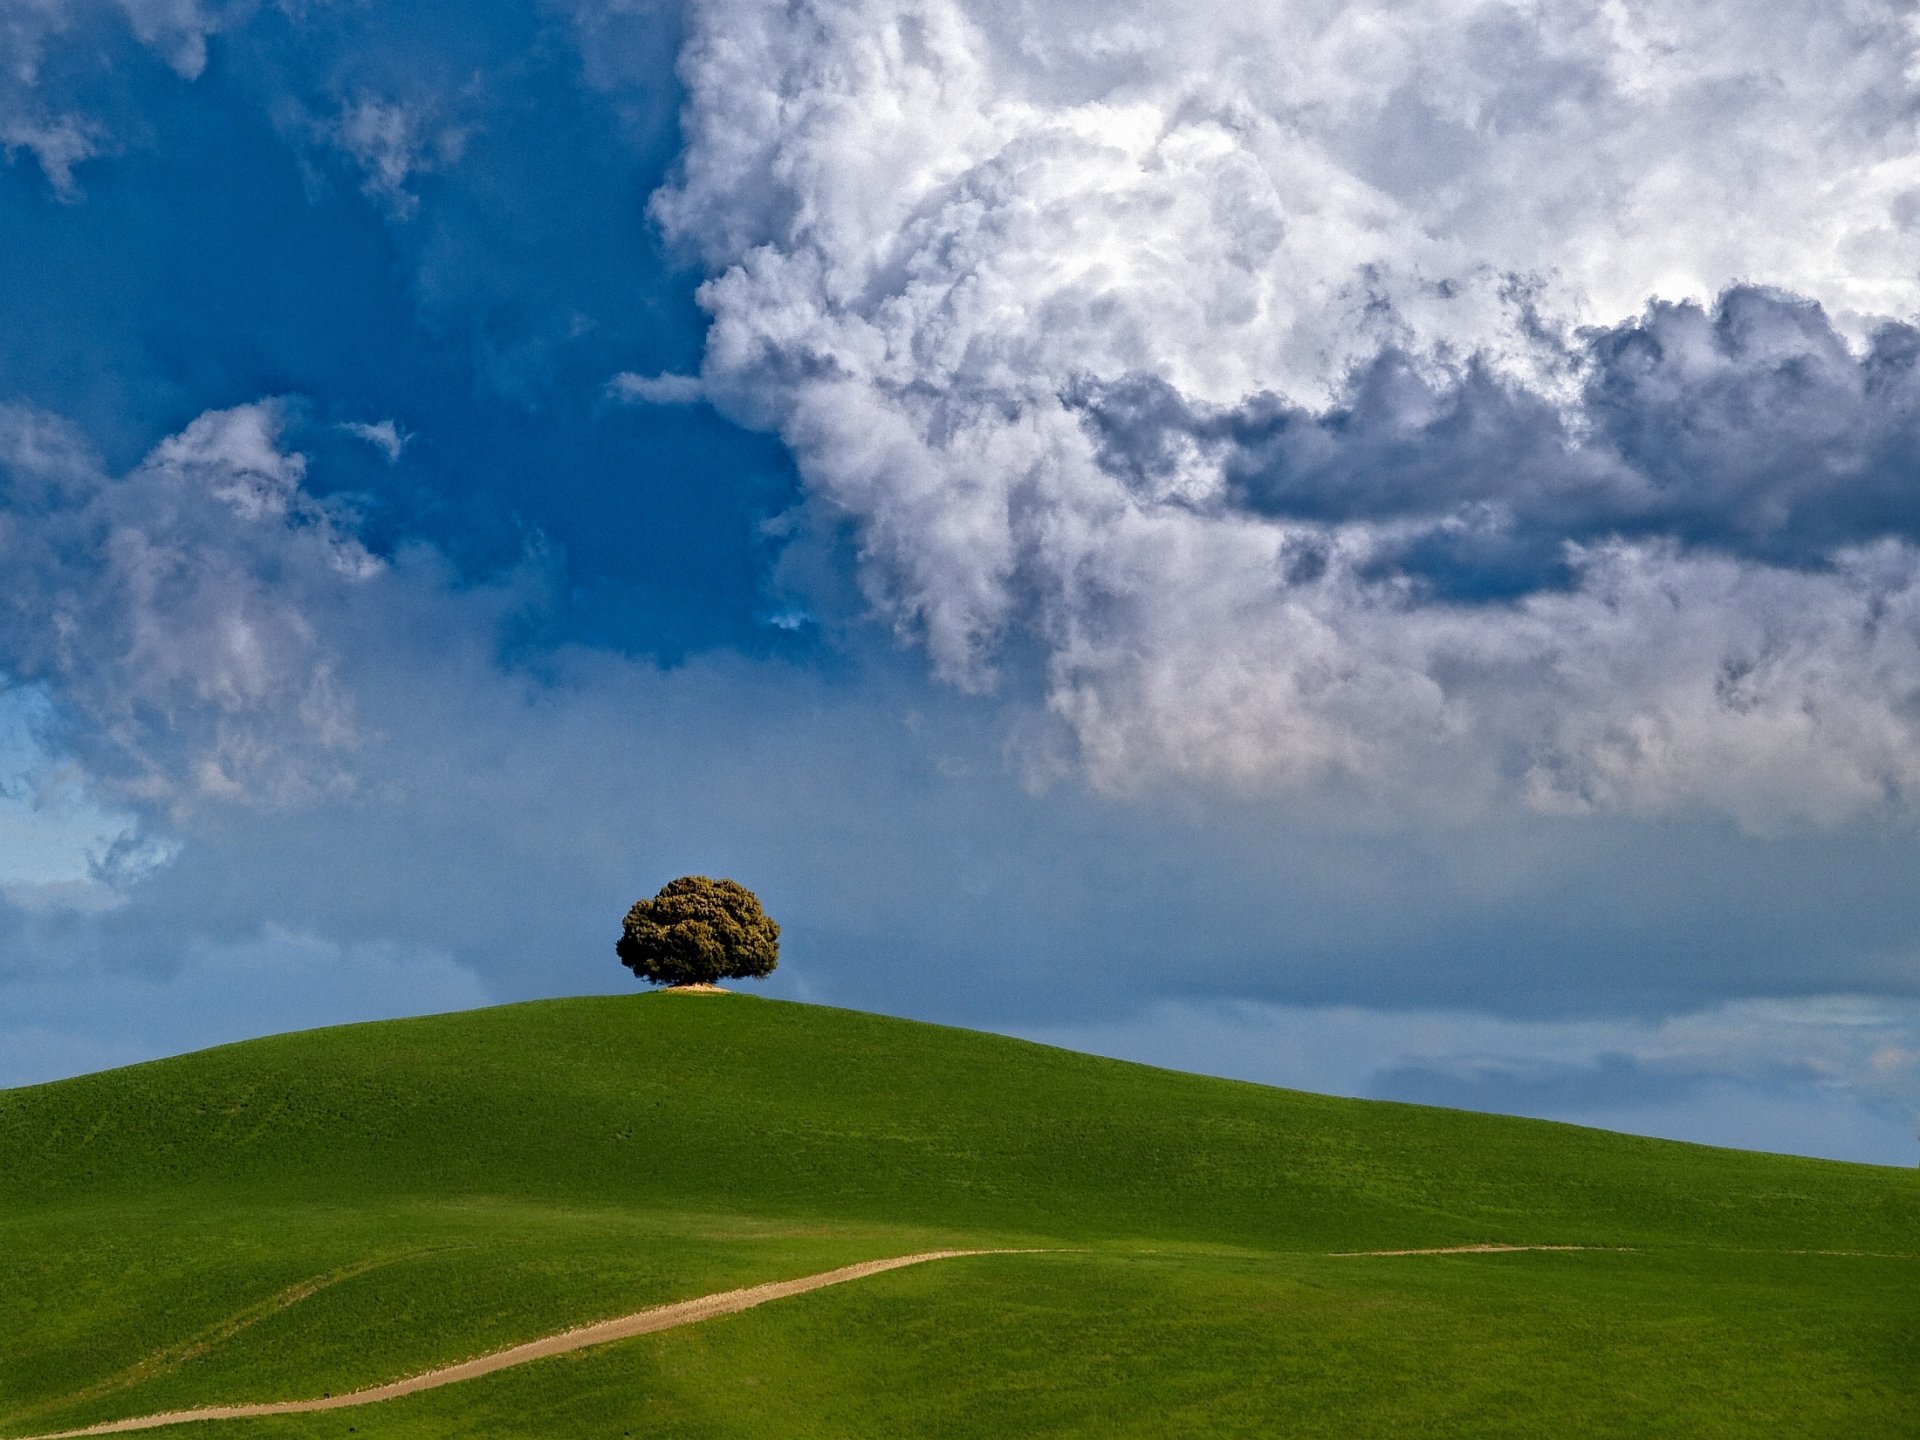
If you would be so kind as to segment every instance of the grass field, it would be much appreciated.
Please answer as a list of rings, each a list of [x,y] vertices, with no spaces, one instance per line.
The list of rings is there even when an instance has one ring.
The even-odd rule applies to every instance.
[[[157,1434],[263,1436],[1497,1435],[1920,1436],[1920,1173],[1718,1150],[1501,1117],[1323,1097],[1159,1071],[959,1030],[740,996],[656,995],[546,1003],[289,1035],[0,1095],[0,1436],[20,1436],[178,1407],[335,1394],[661,1302],[928,1248],[1039,1247],[1049,1252],[943,1260],[374,1406],[315,1415],[205,1423]],[[1483,1243],[1582,1245],[1588,1250],[1384,1257],[1333,1253]]]

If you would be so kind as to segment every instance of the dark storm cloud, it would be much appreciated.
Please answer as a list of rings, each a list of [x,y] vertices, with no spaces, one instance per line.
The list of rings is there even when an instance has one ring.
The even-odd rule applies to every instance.
[[[1476,359],[1447,371],[1390,348],[1352,376],[1341,404],[1317,413],[1265,394],[1226,410],[1196,405],[1155,375],[1079,385],[1068,393],[1097,439],[1102,466],[1141,489],[1165,480],[1196,447],[1220,471],[1223,505],[1278,519],[1386,526],[1373,570],[1415,576],[1446,598],[1499,598],[1569,583],[1568,546],[1656,538],[1771,565],[1818,566],[1838,549],[1885,537],[1920,538],[1920,332],[1905,324],[1884,324],[1863,354],[1853,354],[1818,304],[1777,291],[1738,286],[1713,305],[1655,302],[1633,321],[1579,332],[1558,359],[1580,383],[1571,405],[1539,393]]]

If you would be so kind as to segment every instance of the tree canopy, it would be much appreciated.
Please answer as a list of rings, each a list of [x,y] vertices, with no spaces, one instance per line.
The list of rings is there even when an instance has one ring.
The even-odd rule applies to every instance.
[[[779,926],[765,914],[754,894],[733,880],[694,875],[671,880],[652,899],[638,901],[627,914],[616,949],[621,962],[640,979],[668,986],[710,984],[722,978],[758,978],[769,974],[777,965]]]

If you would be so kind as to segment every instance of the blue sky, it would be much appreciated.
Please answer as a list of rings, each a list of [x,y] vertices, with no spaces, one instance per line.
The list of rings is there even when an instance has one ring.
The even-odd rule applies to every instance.
[[[0,1084],[27,1082],[274,1029],[625,985],[611,946],[624,907],[679,872],[729,873],[757,889],[786,930],[772,993],[920,1016],[1308,1088],[1510,1111],[1764,1148],[1911,1164],[1920,1103],[1920,175],[1920,36],[1904,6],[1664,0],[1633,12],[1451,0],[1384,6],[706,0],[396,6],[0,0]]]

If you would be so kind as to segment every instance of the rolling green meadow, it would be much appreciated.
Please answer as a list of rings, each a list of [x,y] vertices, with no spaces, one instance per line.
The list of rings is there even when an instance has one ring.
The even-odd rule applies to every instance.
[[[371,1406],[318,1414],[195,1423],[159,1435],[389,1437],[1213,1435],[1360,1436],[1920,1436],[1920,1173],[1721,1150],[1510,1118],[1318,1096],[1156,1070],[982,1034],[749,996],[661,994],[542,1003],[293,1034],[0,1094],[0,1436],[20,1437],[179,1407],[314,1397],[378,1383],[649,1305],[936,1247],[1034,1249],[937,1261]],[[1484,1243],[1584,1249],[1398,1256],[1344,1253]]]

